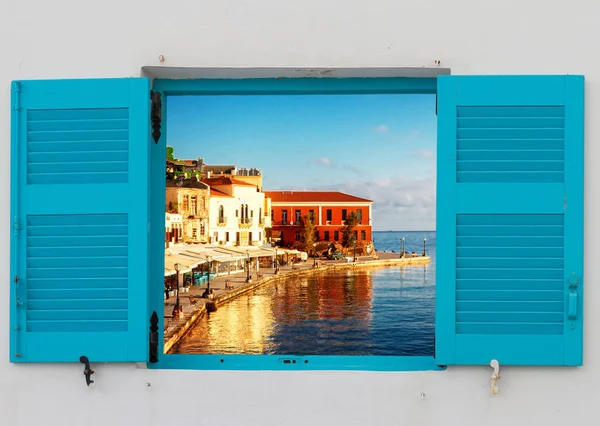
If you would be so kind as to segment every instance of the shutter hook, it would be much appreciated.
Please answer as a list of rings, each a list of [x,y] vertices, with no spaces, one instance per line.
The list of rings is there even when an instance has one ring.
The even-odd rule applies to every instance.
[[[490,363],[490,365],[494,370],[490,377],[491,382],[490,387],[492,394],[497,394],[499,393],[499,389],[497,385],[497,381],[500,379],[499,368],[500,368],[499,363],[496,359],[493,359]]]
[[[95,373],[93,372],[95,371],[91,370],[89,359],[85,356],[81,356],[80,358],[80,362],[84,364],[85,364],[85,368],[83,372],[86,378],[86,383],[88,387],[95,382],[91,379],[91,375]]]

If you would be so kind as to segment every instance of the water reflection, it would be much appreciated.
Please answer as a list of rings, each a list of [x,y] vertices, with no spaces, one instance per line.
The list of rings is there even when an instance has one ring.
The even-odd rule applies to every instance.
[[[357,271],[337,271],[304,278],[292,278],[284,282],[268,284],[219,307],[218,311],[207,315],[172,349],[171,353],[222,354],[226,353],[324,355],[431,355],[433,351],[433,323],[434,289],[425,266],[409,266]]]

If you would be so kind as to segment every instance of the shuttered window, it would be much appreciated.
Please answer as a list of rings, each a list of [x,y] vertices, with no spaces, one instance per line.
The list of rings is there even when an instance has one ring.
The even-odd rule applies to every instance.
[[[494,358],[502,364],[527,365],[582,365],[583,271],[583,167],[584,137],[583,77],[574,76],[523,76],[465,77],[443,76],[438,79],[438,147],[436,361],[440,364],[487,364]]]
[[[11,297],[11,360],[15,362],[77,362],[83,354],[93,362],[116,361],[144,361],[148,358],[147,271],[149,148],[149,81],[141,79],[124,79],[23,81],[12,83],[12,141],[11,204],[13,227],[11,270],[13,278]]]

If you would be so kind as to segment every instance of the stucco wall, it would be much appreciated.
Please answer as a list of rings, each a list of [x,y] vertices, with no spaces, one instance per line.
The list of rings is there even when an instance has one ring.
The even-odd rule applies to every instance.
[[[2,56],[0,71],[0,142],[3,152],[1,195],[6,202],[0,207],[2,254],[0,265],[6,276],[0,292],[0,419],[1,425],[91,425],[347,425],[455,425],[595,424],[600,372],[600,322],[598,272],[590,265],[600,252],[597,240],[600,225],[599,204],[592,195],[600,190],[600,169],[593,165],[600,157],[597,141],[599,136],[600,60],[596,52],[585,49],[600,37],[600,3],[587,0],[508,0],[493,2],[477,0],[434,0],[413,2],[386,0],[307,0],[299,2],[268,0],[186,0],[133,2],[109,0],[96,4],[64,0],[5,0],[0,7],[0,41]],[[444,372],[408,373],[319,373],[152,371],[136,365],[94,365],[97,388],[87,389],[79,365],[13,365],[8,362],[9,322],[9,82],[13,79],[139,76],[142,66],[159,65],[159,54],[164,56],[164,66],[207,67],[430,67],[436,59],[455,74],[496,74],[577,73],[586,75],[586,233],[585,368],[501,368],[500,395],[489,397],[489,368],[452,368]]]

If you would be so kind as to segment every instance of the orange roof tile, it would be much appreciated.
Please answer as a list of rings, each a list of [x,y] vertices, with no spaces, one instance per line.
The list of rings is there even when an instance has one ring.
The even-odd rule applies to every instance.
[[[221,191],[219,191],[213,188],[211,188],[210,191],[210,196],[213,197],[218,197],[233,198],[235,198]]]
[[[215,178],[205,178],[201,180],[203,182],[209,185],[228,185],[249,186],[255,187],[257,186],[240,180],[228,177],[217,177]]]
[[[323,202],[371,202],[373,201],[336,191],[265,191],[265,196],[271,198],[272,202],[316,202],[314,203]]]

